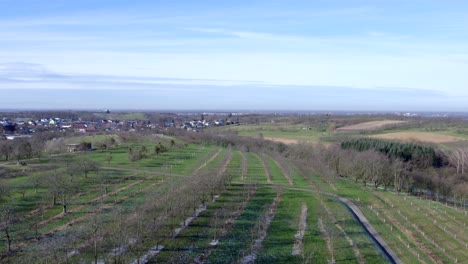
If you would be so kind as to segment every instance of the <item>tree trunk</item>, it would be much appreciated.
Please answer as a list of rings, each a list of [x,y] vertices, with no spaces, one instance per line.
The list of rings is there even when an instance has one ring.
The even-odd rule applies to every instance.
[[[10,252],[11,250],[11,239],[10,234],[8,228],[5,228],[5,235],[6,241],[7,251]]]
[[[97,264],[98,262],[97,246],[97,239],[95,236],[94,241],[94,261],[95,259],[94,263]]]

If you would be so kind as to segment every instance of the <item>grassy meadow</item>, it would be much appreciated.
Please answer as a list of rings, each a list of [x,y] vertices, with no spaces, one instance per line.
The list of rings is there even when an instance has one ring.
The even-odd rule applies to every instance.
[[[364,185],[346,177],[328,178],[315,171],[304,171],[274,155],[263,152],[187,142],[181,139],[155,136],[121,141],[111,148],[92,151],[46,155],[29,160],[27,166],[18,166],[13,162],[2,162],[0,167],[3,173],[1,198],[4,223],[0,237],[2,245],[11,244],[1,248],[1,262],[8,263],[108,263],[252,263],[384,263],[388,260],[364,227],[350,210],[333,195],[339,195],[349,199],[357,205],[371,224],[404,263],[464,263],[468,261],[467,244],[466,211],[440,203],[382,189]],[[310,142],[320,142],[322,137],[341,135],[360,136],[358,132],[321,131],[308,129],[306,124],[269,123],[265,124],[217,128],[213,131],[236,131],[240,136],[285,139]],[[107,135],[68,138],[66,143],[91,142],[96,143],[117,136]],[[457,128],[448,128],[430,133],[466,138]],[[78,165],[89,159],[96,166],[86,174]],[[374,135],[406,130],[393,128],[368,133]],[[220,188],[211,186],[217,177],[225,177]],[[130,156],[131,149],[142,154],[139,159],[132,161]],[[160,141],[166,148],[166,152],[156,153],[155,149]],[[411,132],[425,130],[410,128]]]

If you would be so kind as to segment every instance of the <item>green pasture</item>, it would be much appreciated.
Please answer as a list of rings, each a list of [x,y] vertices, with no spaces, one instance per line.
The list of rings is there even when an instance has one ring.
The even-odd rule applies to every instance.
[[[160,195],[183,183],[195,172],[217,175],[231,154],[231,158],[225,172],[232,175],[232,185],[227,185],[215,202],[208,203],[207,208],[176,236],[171,236],[174,228],[193,213],[188,210],[176,219],[172,219],[153,236],[149,235],[137,245],[132,245],[120,256],[113,256],[110,252],[119,244],[128,242],[103,240],[99,242],[100,259],[112,262],[131,262],[155,246],[155,237],[165,248],[151,260],[160,263],[190,262],[203,258],[208,263],[237,263],[252,252],[252,245],[259,235],[260,223],[268,213],[268,208],[281,191],[281,199],[256,256],[256,263],[325,263],[333,257],[337,263],[382,263],[386,261],[366,232],[341,202],[320,192],[337,194],[352,200],[363,212],[370,222],[405,263],[430,263],[438,261],[445,263],[468,262],[466,226],[466,213],[434,201],[430,201],[362,185],[348,178],[329,178],[314,171],[303,171],[287,163],[293,187],[289,183],[273,156],[260,153],[242,152],[210,145],[185,143],[178,140],[172,147],[167,139],[152,136],[140,141],[130,141],[109,149],[42,157],[28,162],[29,166],[4,165],[11,177],[2,180],[10,187],[9,194],[0,196],[2,205],[12,205],[17,219],[10,229],[14,248],[22,249],[11,255],[11,262],[28,261],[28,252],[44,250],[49,236],[74,236],[73,244],[57,245],[57,254],[72,263],[93,262],[93,249],[90,244],[88,227],[99,217],[102,237],[118,228],[107,223],[112,223],[118,210],[128,218],[153,196]],[[302,129],[302,124],[289,128],[284,124],[267,124],[259,126],[244,126],[219,128],[220,130],[235,129],[242,135],[272,137],[314,141],[328,133]],[[66,175],[75,188],[67,196],[67,214],[63,215],[59,197],[56,205],[52,205],[51,175]],[[292,256],[303,203],[307,206],[306,228],[302,242],[303,254]],[[82,159],[94,160],[100,169],[89,173],[86,178],[82,172],[71,173],[65,169],[68,164],[78,163]],[[109,139],[112,135],[71,138],[70,141],[102,142]],[[140,151],[144,145],[147,153],[139,160],[129,161],[129,148]],[[167,148],[166,152],[156,154],[153,149],[161,141]],[[247,175],[241,180],[244,162],[242,154],[247,158]],[[66,257],[70,251],[80,248],[80,253]],[[273,184],[268,184],[266,170]],[[215,239],[220,242],[216,245],[209,245]],[[5,244],[5,238],[2,232],[0,239]],[[4,246],[0,253],[7,254]],[[325,230],[321,229],[319,223],[323,223]],[[256,188],[255,194],[248,192]]]

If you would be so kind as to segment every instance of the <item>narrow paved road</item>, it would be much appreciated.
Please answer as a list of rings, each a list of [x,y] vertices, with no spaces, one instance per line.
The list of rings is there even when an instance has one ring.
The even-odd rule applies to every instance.
[[[373,226],[369,222],[360,209],[351,201],[341,196],[331,193],[323,192],[319,193],[336,198],[342,202],[347,208],[355,217],[358,222],[362,225],[368,234],[382,251],[388,259],[390,263],[402,264],[403,262],[401,260],[389,246]],[[100,167],[100,169],[123,171],[142,173],[156,174],[161,175],[168,176],[183,177],[187,177],[187,175],[168,173],[159,172],[144,170],[130,169],[126,168],[110,167]],[[311,189],[299,188],[288,187],[284,189],[292,190],[310,192],[315,193],[317,192]],[[279,186],[268,184],[257,184],[274,188]],[[10,165],[6,162],[1,162],[0,166],[5,166]],[[232,183],[245,184],[245,182],[234,182]]]
[[[401,260],[381,236],[377,231],[369,222],[360,209],[351,201],[341,196],[332,193],[322,192],[321,193],[328,196],[334,197],[340,200],[355,217],[358,222],[362,225],[368,234],[388,259],[391,263],[400,264],[404,263]],[[285,189],[293,190],[309,192],[316,192],[310,189],[296,188],[287,188]]]

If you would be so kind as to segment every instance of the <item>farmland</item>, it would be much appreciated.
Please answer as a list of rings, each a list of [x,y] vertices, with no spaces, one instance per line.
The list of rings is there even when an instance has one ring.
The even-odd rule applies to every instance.
[[[344,157],[338,162],[335,156],[326,156],[334,150],[332,146],[321,148],[318,144],[323,136],[328,136],[337,131],[321,131],[323,125],[318,125],[318,130],[301,129],[308,124],[293,125],[288,129],[286,124],[276,125],[266,124],[239,126],[228,130],[238,129],[240,136],[232,136],[226,128],[212,129],[212,135],[205,133],[176,136],[125,134],[73,137],[67,138],[66,142],[89,142],[116,141],[114,145],[93,151],[46,154],[27,159],[27,165],[19,167],[15,161],[2,161],[0,167],[2,173],[1,192],[2,211],[1,262],[20,263],[226,263],[463,263],[468,261],[467,246],[466,209],[460,204],[437,201],[426,195],[414,196],[406,189],[408,185],[397,191],[395,186],[377,185],[371,180],[367,182],[350,172],[344,176],[340,171],[348,171]],[[271,138],[284,138],[292,141],[274,142]],[[310,145],[294,143],[306,141],[315,143]]]
[[[463,138],[447,135],[435,133],[425,132],[395,132],[393,133],[389,133],[374,135],[371,137],[386,139],[390,139],[406,141],[419,141],[433,143],[437,144],[446,143],[450,143],[464,140]]]
[[[386,127],[384,126],[403,124],[407,122],[408,121],[390,120],[381,120],[379,121],[372,121],[360,123],[352,125],[344,126],[337,129],[337,131],[351,131],[368,130],[372,130],[382,128]]]

